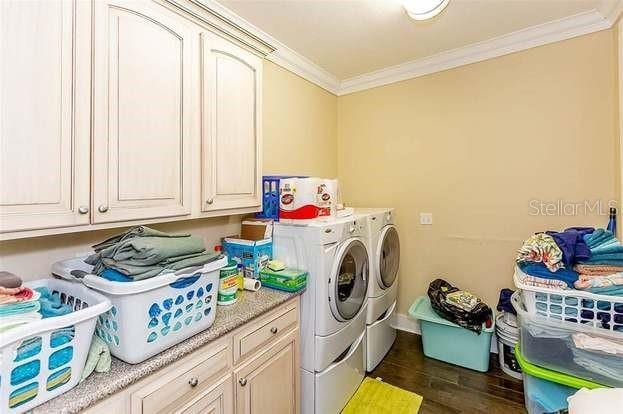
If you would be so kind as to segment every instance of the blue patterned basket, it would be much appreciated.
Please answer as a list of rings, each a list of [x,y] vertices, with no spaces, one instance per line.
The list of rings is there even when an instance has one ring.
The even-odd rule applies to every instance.
[[[53,295],[58,295],[62,303],[71,305],[74,311],[66,315],[43,319],[0,334],[0,413],[15,414],[27,411],[71,389],[79,382],[85,363],[98,316],[111,308],[110,301],[103,296],[90,290],[81,284],[53,279],[44,279],[24,284],[30,288],[47,287]]]
[[[83,280],[84,284],[106,296],[112,303],[110,310],[99,317],[95,331],[98,336],[108,343],[112,354],[123,361],[134,364],[142,361],[210,327],[215,320],[219,273],[219,269],[227,264],[227,258],[224,257],[203,266],[185,269],[163,276],[135,282],[113,282],[94,275],[86,275]]]

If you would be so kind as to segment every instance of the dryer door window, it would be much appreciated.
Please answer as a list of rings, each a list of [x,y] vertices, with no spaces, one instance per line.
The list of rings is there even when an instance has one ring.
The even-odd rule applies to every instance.
[[[400,244],[397,230],[395,226],[391,225],[385,227],[382,232],[380,242],[378,262],[379,276],[379,283],[382,288],[388,288],[392,286],[397,276],[400,258]]]
[[[335,316],[342,320],[348,320],[353,318],[357,314],[364,304],[367,294],[368,266],[369,268],[368,255],[365,247],[360,240],[355,239],[347,243],[340,251],[341,253],[338,257],[338,265],[331,280],[330,292],[332,292],[332,296],[330,299]]]

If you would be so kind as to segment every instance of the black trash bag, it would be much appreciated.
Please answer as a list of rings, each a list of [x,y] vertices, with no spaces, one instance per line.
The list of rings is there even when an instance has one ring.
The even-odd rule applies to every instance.
[[[482,330],[483,323],[487,323],[488,327],[492,322],[492,311],[484,302],[470,294],[461,290],[442,279],[436,279],[429,285],[428,294],[433,309],[439,316],[460,326],[480,334]],[[462,302],[466,297],[472,301]]]
[[[514,292],[513,290],[507,288],[503,288],[500,292],[499,300],[497,306],[497,310],[501,312],[502,311],[516,315],[516,311],[512,304],[511,297]]]

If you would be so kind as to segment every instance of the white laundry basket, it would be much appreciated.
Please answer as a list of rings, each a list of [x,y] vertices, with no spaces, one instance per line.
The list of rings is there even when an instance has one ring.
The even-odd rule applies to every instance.
[[[227,258],[225,257],[202,266],[183,269],[170,274],[134,282],[114,282],[89,273],[82,279],[84,284],[106,296],[112,303],[111,310],[98,318],[96,333],[107,342],[113,355],[129,363],[138,363],[210,327],[215,320],[219,275],[219,269],[227,264]]]
[[[102,295],[87,288],[81,284],[53,279],[43,279],[24,284],[30,288],[47,287],[53,295],[58,295],[63,303],[71,305],[75,312],[61,316],[43,319],[0,334],[0,413],[7,414],[22,413],[71,389],[79,382],[85,364],[95,327],[97,317],[111,308],[110,301]]]
[[[538,315],[549,319],[562,320],[584,326],[588,326],[623,333],[623,297],[593,294],[593,293],[572,289],[565,290],[561,289],[536,287],[525,285],[521,281],[526,274],[518,267],[516,267],[514,277],[515,286],[520,289],[522,299],[528,313],[533,316]]]

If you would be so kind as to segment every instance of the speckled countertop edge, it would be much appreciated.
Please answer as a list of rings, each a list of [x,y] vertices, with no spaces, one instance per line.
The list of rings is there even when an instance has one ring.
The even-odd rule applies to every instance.
[[[235,304],[228,306],[218,306],[214,324],[209,328],[156,355],[141,363],[133,365],[124,362],[113,357],[110,373],[95,373],[69,391],[33,409],[30,413],[37,414],[68,414],[77,413],[89,407],[111,395],[122,390],[130,385],[189,354],[204,345],[219,338],[240,326],[300,294],[283,292],[267,288],[263,288],[256,292],[244,292]]]

